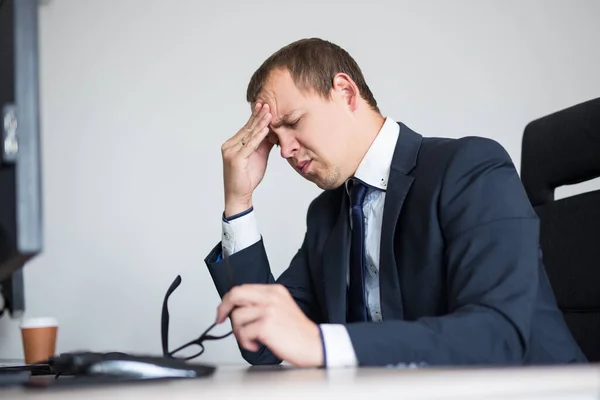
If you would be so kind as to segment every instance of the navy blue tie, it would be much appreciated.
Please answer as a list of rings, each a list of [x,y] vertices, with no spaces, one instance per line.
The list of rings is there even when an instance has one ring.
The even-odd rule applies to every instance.
[[[367,321],[367,312],[365,298],[364,267],[365,263],[365,237],[363,204],[367,191],[366,185],[358,180],[351,181],[350,194],[352,229],[348,294],[347,317],[348,322],[354,322]]]

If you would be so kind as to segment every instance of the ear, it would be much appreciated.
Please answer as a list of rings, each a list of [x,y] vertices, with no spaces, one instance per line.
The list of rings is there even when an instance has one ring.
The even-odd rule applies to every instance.
[[[358,88],[354,81],[350,77],[350,76],[344,73],[339,73],[334,76],[332,86],[333,95],[339,98],[349,107],[350,111],[355,111],[358,107],[358,103],[359,93]]]

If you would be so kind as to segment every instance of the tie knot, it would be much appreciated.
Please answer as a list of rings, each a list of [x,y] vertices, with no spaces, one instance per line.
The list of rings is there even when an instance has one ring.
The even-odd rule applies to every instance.
[[[358,205],[362,205],[366,196],[367,192],[367,187],[364,183],[357,179],[353,179],[350,183],[350,194],[351,208]]]

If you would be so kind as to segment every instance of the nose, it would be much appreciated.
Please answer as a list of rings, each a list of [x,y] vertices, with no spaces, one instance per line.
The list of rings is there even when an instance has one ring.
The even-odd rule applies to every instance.
[[[294,153],[298,151],[300,146],[298,142],[290,135],[280,135],[285,137],[279,137],[280,153],[282,158],[288,159],[293,157]]]

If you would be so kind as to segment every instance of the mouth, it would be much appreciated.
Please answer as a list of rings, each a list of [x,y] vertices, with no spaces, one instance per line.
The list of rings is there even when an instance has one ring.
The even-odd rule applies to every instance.
[[[310,159],[306,161],[303,161],[298,163],[297,166],[297,168],[301,174],[305,175],[308,170],[309,167],[311,163]]]

